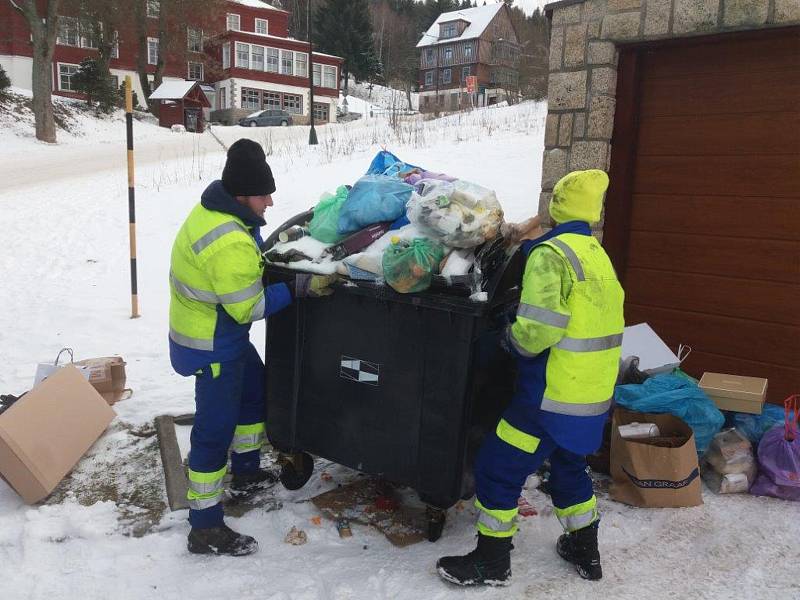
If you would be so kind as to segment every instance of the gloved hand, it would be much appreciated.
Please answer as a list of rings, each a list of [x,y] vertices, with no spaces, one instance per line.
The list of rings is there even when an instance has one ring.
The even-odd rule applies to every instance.
[[[296,298],[316,298],[330,295],[334,293],[333,284],[339,280],[338,275],[315,275],[304,273],[300,273],[295,275],[295,287],[294,294]]]

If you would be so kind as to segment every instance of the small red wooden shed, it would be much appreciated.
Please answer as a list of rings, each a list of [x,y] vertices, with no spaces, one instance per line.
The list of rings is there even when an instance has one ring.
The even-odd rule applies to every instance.
[[[170,129],[174,125],[184,125],[187,131],[202,133],[204,129],[203,109],[211,106],[207,97],[203,91],[199,82],[195,81],[164,81],[149,98],[160,102],[159,115],[159,125]]]

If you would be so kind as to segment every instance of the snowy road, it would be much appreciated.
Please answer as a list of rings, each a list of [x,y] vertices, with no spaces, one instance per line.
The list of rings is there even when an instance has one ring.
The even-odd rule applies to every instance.
[[[213,559],[189,555],[185,546],[188,529],[185,512],[159,514],[157,526],[144,537],[131,537],[130,520],[146,510],[137,500],[152,482],[163,496],[158,455],[150,442],[130,434],[130,429],[148,426],[156,415],[193,412],[193,383],[172,373],[167,356],[168,255],[176,231],[208,182],[219,175],[225,157],[211,139],[181,136],[142,125],[137,144],[141,149],[137,178],[141,319],[129,320],[127,214],[124,150],[107,128],[52,148],[0,132],[0,222],[3,232],[0,261],[0,393],[18,393],[29,388],[37,362],[52,360],[61,346],[73,346],[78,357],[120,354],[128,361],[128,382],[135,396],[117,405],[118,419],[84,459],[51,505],[28,507],[0,481],[0,598],[27,600],[131,600],[205,598],[280,600],[632,599],[800,599],[800,584],[792,567],[800,554],[800,504],[746,496],[715,496],[704,489],[704,506],[688,509],[634,509],[612,502],[599,490],[604,579],[596,584],[583,581],[556,556],[553,545],[560,529],[545,496],[533,489],[525,493],[541,514],[523,520],[512,558],[513,584],[502,590],[461,590],[441,582],[433,569],[438,556],[472,549],[474,510],[451,510],[443,538],[436,544],[423,543],[399,550],[370,528],[354,526],[354,538],[342,541],[331,524],[311,522],[317,513],[306,497],[325,486],[317,476],[305,491],[281,493],[284,509],[275,512],[253,511],[229,524],[258,538],[262,549],[254,557]],[[510,219],[520,219],[537,211],[545,107],[525,105],[454,121],[425,123],[400,140],[371,124],[345,130],[312,151],[303,144],[304,132],[297,128],[298,139],[281,140],[270,157],[278,187],[267,230],[314,203],[321,192],[356,179],[383,142],[401,156],[495,188]],[[287,546],[282,540],[292,525],[306,530],[310,541],[302,547]],[[118,499],[99,497],[97,489],[117,486]],[[250,334],[257,346],[263,345],[263,324]]]

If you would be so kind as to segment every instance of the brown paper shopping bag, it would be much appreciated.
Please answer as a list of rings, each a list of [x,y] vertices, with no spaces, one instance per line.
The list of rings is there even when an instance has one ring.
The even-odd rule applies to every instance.
[[[686,507],[702,505],[701,484],[694,435],[691,429],[684,421],[670,414],[653,414],[632,412],[619,407],[615,410],[612,426],[611,453],[611,474],[613,479],[610,491],[612,499],[635,506],[646,507]],[[656,423],[660,432],[660,437],[638,439],[623,439],[619,432],[619,426],[634,423]]]

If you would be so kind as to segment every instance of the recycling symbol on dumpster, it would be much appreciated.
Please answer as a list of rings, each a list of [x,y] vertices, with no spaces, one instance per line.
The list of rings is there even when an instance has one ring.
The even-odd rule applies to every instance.
[[[340,377],[347,380],[374,386],[379,386],[380,365],[376,363],[370,362],[347,356],[342,356],[340,364]]]

